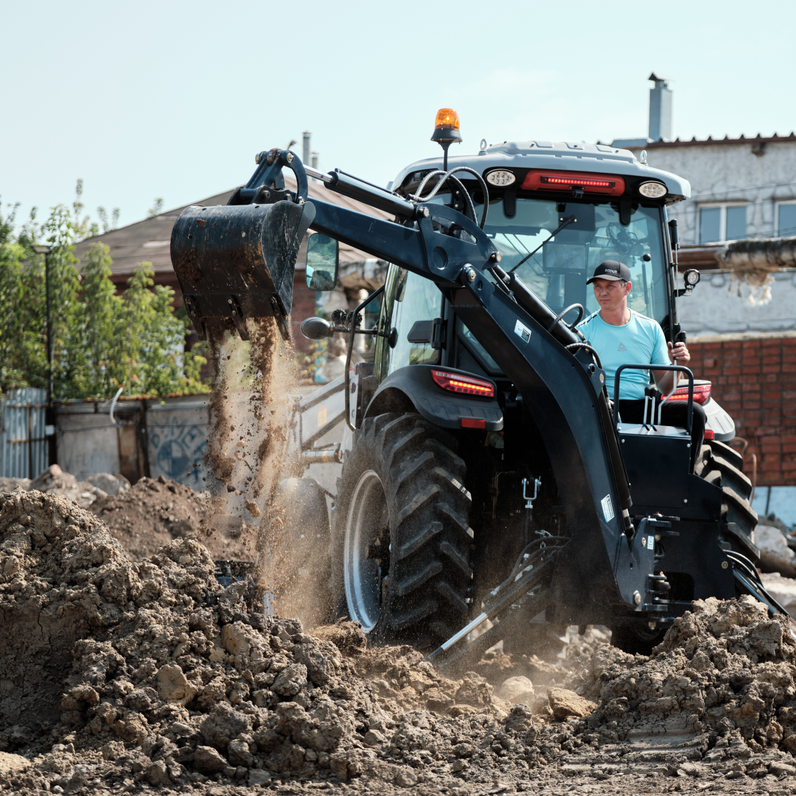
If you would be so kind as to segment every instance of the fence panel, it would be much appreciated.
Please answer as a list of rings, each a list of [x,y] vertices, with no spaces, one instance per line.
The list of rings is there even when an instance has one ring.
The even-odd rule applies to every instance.
[[[45,431],[46,389],[25,388],[8,392],[6,398],[0,406],[0,476],[14,478],[34,478],[46,468],[48,463],[48,442]]]

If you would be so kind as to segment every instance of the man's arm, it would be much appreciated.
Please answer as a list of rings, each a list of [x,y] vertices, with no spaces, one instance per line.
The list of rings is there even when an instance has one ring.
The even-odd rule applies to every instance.
[[[670,342],[666,342],[669,362],[673,364],[687,367],[690,362],[691,356],[684,342],[679,342],[674,345]],[[679,374],[669,371],[655,371],[655,378],[657,386],[664,394],[668,394],[672,390],[675,376],[678,376],[679,382]]]

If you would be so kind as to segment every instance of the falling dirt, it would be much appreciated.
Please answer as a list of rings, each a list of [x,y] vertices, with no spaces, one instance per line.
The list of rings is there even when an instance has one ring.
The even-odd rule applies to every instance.
[[[0,495],[0,610],[5,638],[0,646],[0,793],[102,794],[147,791],[220,795],[242,792],[309,793],[325,790],[367,794],[405,792],[469,795],[519,792],[619,794],[676,792],[791,793],[796,772],[796,644],[784,619],[772,619],[753,601],[702,601],[676,623],[650,658],[626,655],[608,646],[598,631],[571,640],[566,660],[494,655],[459,679],[448,679],[409,647],[368,649],[361,629],[348,621],[307,633],[298,622],[247,611],[245,583],[224,590],[214,579],[212,557],[198,541],[178,537],[142,561],[131,561],[100,519],[63,497],[20,491]]]
[[[210,404],[210,431],[206,463],[211,474],[208,485],[211,495],[207,526],[223,532],[230,524],[241,529],[240,539],[250,557],[255,559],[258,582],[272,593],[276,612],[287,616],[299,616],[312,626],[327,618],[329,608],[325,590],[306,577],[315,570],[303,560],[307,553],[303,544],[306,535],[284,501],[284,479],[297,471],[287,445],[287,417],[289,394],[297,388],[297,372],[292,347],[281,338],[275,318],[266,317],[247,321],[248,341],[243,341],[234,333],[216,328],[210,336],[213,368],[215,377]],[[328,543],[325,532],[321,537],[324,550]]]

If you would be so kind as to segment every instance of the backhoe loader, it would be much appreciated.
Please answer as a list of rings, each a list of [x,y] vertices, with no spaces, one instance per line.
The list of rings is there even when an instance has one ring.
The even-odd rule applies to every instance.
[[[327,462],[339,472],[330,515],[323,489],[306,477],[300,487],[305,504],[329,535],[320,544],[334,615],[356,619],[373,641],[414,644],[440,665],[465,662],[501,640],[508,649],[527,649],[537,626],[607,624],[617,645],[631,651],[648,651],[695,599],[751,593],[775,612],[783,612],[758,580],[750,483],[742,471],[742,458],[730,445],[734,423],[709,396],[709,385],[678,366],[679,388],[664,399],[703,403],[709,417],[706,438],[692,465],[690,429],[661,426],[653,392],[643,424],[625,424],[612,406],[599,356],[576,325],[597,306],[585,283],[597,264],[610,258],[625,263],[632,273],[632,309],[657,320],[671,342],[683,338],[676,303],[698,283],[699,273],[689,270],[678,288],[676,223],[667,220],[667,207],[691,195],[688,181],[640,162],[631,152],[604,145],[535,141],[482,144],[477,153],[448,158],[448,146],[460,140],[457,115],[440,114],[433,138],[443,145],[442,157],[412,163],[385,189],[338,170],[321,174],[287,150],[263,151],[250,182],[236,191],[227,207],[188,207],[174,226],[170,251],[188,311],[200,335],[227,329],[246,337],[249,320],[271,316],[288,335],[294,270],[302,242],[308,234],[306,275],[309,288],[326,291],[335,285],[340,242],[390,263],[385,283],[352,311],[306,319],[301,329],[310,339],[346,335],[349,363],[357,334],[374,339],[373,356],[295,404],[293,427],[304,464]],[[310,197],[307,177],[381,212],[380,218]],[[346,425],[344,444],[330,448],[318,442],[334,422]],[[378,306],[378,320],[366,329],[367,305]],[[283,173],[292,171],[295,189],[287,188]]]

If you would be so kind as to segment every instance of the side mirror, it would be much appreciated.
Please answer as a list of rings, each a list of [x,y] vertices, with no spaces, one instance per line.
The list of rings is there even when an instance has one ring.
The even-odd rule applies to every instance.
[[[328,321],[320,317],[314,316],[304,320],[301,324],[300,330],[305,338],[313,340],[318,340],[329,337],[333,337],[334,333],[333,325]]]
[[[339,262],[339,246],[337,240],[319,233],[312,235],[309,239],[307,247],[306,280],[308,288],[319,291],[329,291],[335,288]]]

